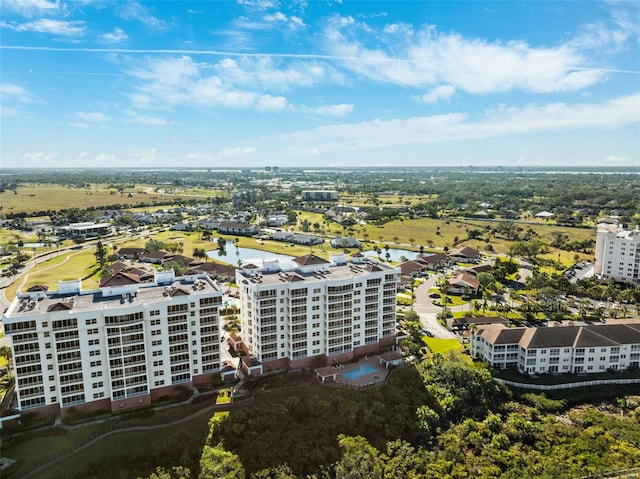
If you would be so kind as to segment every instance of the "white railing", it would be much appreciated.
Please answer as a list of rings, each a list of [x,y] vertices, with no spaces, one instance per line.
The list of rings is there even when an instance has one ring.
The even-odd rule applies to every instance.
[[[612,379],[594,380],[577,382],[573,382],[557,384],[540,384],[522,383],[506,380],[499,378],[495,378],[496,381],[506,385],[523,389],[545,390],[553,390],[568,389],[584,387],[604,385],[617,384],[621,385],[628,384],[636,384],[640,383],[640,378],[618,379]]]

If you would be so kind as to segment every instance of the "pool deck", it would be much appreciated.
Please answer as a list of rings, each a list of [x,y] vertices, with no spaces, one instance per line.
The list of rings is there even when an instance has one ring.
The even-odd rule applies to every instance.
[[[329,366],[315,369],[316,374],[319,378],[323,378],[323,384],[328,384],[324,382],[324,378],[331,378],[329,384],[337,384],[361,387],[383,382],[386,379],[388,371],[382,363],[378,356],[371,356],[354,363],[348,363],[344,364],[343,368],[335,370],[333,366]],[[356,370],[364,364],[368,364],[376,369],[376,371],[362,376],[356,379],[347,379],[342,373]]]

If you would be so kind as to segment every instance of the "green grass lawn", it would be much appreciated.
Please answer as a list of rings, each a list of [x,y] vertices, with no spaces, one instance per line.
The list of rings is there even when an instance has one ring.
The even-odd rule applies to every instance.
[[[432,353],[436,353],[445,354],[450,351],[454,351],[458,352],[461,351],[461,344],[457,339],[453,338],[448,339],[438,338],[423,336],[423,341],[429,348]]]

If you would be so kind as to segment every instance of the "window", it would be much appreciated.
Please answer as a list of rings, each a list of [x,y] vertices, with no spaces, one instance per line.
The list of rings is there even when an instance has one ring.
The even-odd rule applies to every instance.
[[[97,319],[95,318],[91,318],[93,319],[89,319],[85,320],[85,325],[96,325],[97,323]]]

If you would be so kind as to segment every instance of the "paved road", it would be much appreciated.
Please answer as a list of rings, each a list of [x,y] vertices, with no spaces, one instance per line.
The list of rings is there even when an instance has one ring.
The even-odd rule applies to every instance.
[[[438,278],[436,275],[431,275],[428,279],[419,286],[413,290],[416,298],[413,310],[420,316],[421,323],[424,329],[428,331],[436,337],[441,338],[455,338],[454,334],[446,328],[440,324],[437,318],[437,314],[441,312],[442,308],[432,304],[429,295],[429,291],[435,284]],[[462,310],[464,307],[456,307],[456,310]]]

